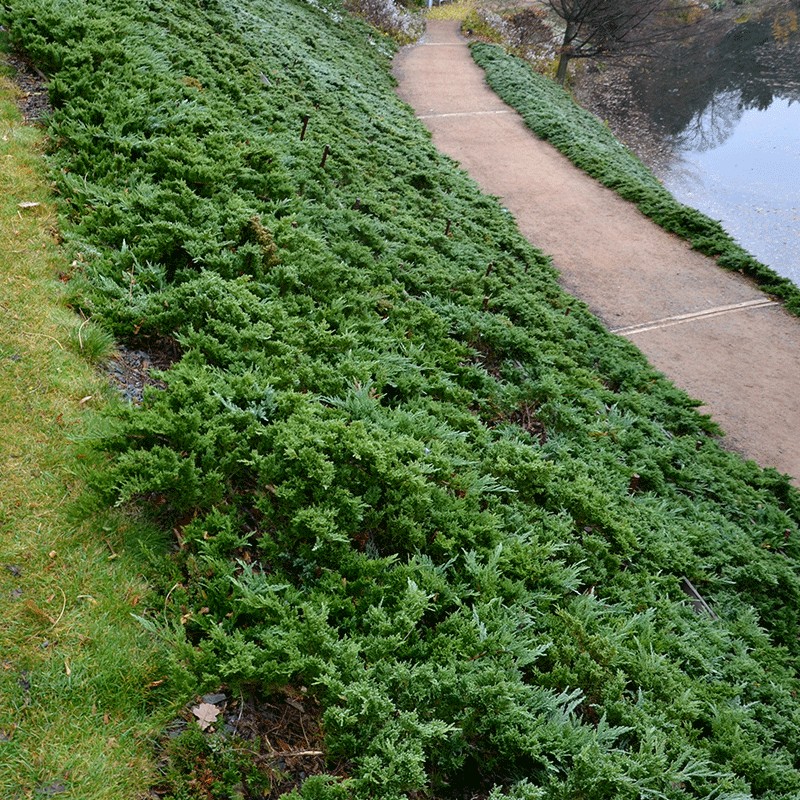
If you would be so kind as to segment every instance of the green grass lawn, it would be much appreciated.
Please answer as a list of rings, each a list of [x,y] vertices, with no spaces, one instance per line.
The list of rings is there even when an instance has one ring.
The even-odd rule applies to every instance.
[[[11,799],[56,795],[78,799],[139,797],[153,770],[152,737],[160,725],[158,704],[150,705],[148,684],[162,676],[155,647],[130,615],[151,591],[142,574],[141,527],[112,514],[87,518],[75,509],[85,490],[83,476],[89,464],[102,468],[82,444],[92,419],[109,400],[109,387],[78,352],[81,320],[65,308],[58,274],[70,270],[57,244],[58,221],[45,173],[43,132],[24,124],[14,102],[15,92],[6,72],[0,81],[0,390],[0,699],[0,796]]]

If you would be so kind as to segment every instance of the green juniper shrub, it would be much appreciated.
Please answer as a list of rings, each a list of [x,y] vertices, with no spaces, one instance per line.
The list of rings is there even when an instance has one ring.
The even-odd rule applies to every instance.
[[[165,578],[164,602],[142,618],[174,639],[182,686],[193,675],[199,693],[221,687],[266,697],[281,686],[304,686],[321,705],[328,767],[347,762],[348,775],[314,776],[287,795],[296,798],[606,798],[791,798],[800,794],[798,672],[800,498],[788,479],[720,449],[717,427],[648,364],[632,345],[607,333],[581,303],[561,292],[548,259],[525,242],[504,209],[433,149],[430,138],[395,96],[388,67],[392,44],[329,0],[7,0],[1,15],[15,42],[51,75],[53,176],[61,196],[65,245],[74,255],[73,304],[132,347],[169,340],[181,356],[138,405],[115,409],[101,443],[110,465],[95,481],[101,501],[138,505],[175,536],[174,572]],[[217,774],[227,773],[233,757],[192,733],[190,744]],[[715,614],[698,614],[684,590],[688,579]],[[183,776],[173,795],[191,797],[190,776]],[[541,107],[561,116],[557,101],[545,98]]]

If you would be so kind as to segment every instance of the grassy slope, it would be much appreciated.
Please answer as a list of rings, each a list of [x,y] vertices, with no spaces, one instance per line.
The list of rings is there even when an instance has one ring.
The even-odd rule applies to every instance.
[[[134,798],[152,767],[150,739],[157,724],[146,710],[147,683],[161,676],[153,646],[129,614],[148,591],[132,535],[141,536],[141,529],[122,533],[119,520],[109,517],[80,525],[74,512],[75,503],[85,489],[81,474],[91,459],[76,440],[86,436],[88,410],[103,405],[108,391],[87,362],[71,350],[81,321],[64,309],[55,274],[67,268],[53,241],[57,220],[42,169],[42,134],[23,123],[13,101],[13,88],[0,76],[0,287],[0,610],[0,796],[11,799],[57,793],[66,798]],[[18,203],[35,202],[41,204],[22,211]]]
[[[525,61],[507,53],[499,46],[476,43],[471,47],[475,60],[485,70],[488,83],[506,103],[517,109],[531,130],[552,144],[584,171],[638,206],[643,213],[667,230],[683,237],[701,252],[715,257],[720,266],[745,273],[755,279],[765,291],[784,300],[787,309],[800,316],[800,288],[757,260],[733,240],[717,222],[675,200],[644,165],[616,139],[600,120],[576,104],[568,93],[552,81],[538,74]]]
[[[721,451],[708,422],[627,343],[607,334],[577,301],[561,293],[546,259],[526,245],[505,213],[441,156],[392,91],[386,41],[345,17],[335,4],[249,0],[11,0],[5,16],[15,38],[52,78],[54,172],[62,198],[67,244],[78,264],[70,282],[76,303],[130,342],[179,341],[183,356],[141,408],[121,411],[102,444],[114,457],[111,476],[96,488],[107,501],[143,505],[182,542],[164,600],[153,612],[199,690],[225,686],[264,694],[285,684],[304,685],[322,702],[329,762],[347,764],[347,780],[306,782],[305,797],[487,796],[494,784],[518,798],[787,798],[800,793],[797,609],[800,598],[800,498],[784,478]],[[679,586],[684,575],[710,600],[719,619],[695,614]]]

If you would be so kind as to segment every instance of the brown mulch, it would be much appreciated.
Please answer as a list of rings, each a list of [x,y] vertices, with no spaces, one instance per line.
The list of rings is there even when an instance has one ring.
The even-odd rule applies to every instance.
[[[219,714],[214,724],[204,730],[208,737],[220,736],[241,752],[246,752],[252,763],[265,778],[269,789],[252,791],[244,781],[238,786],[242,796],[248,800],[274,800],[299,787],[311,776],[325,774],[343,778],[347,776],[347,763],[327,765],[321,721],[322,710],[317,700],[308,694],[304,687],[287,687],[267,697],[258,696],[231,698],[224,692],[204,696],[185,709],[184,713],[167,728],[167,739],[175,739],[191,725],[197,725],[197,708],[214,706]],[[199,761],[190,765],[192,796],[214,796],[221,776],[215,775]],[[165,785],[151,789],[149,797],[160,798],[174,791],[175,787]]]
[[[267,770],[273,777],[269,798],[276,798],[302,784],[309,776],[327,773],[320,718],[322,710],[315,699],[299,691],[286,690],[285,694],[262,700],[257,698],[241,701],[234,701],[231,710],[225,714],[227,726],[238,736],[253,743],[258,750],[254,762],[263,770]]]
[[[47,77],[24,56],[18,53],[8,53],[2,56],[0,62],[12,68],[13,72],[10,78],[19,91],[17,102],[25,121],[32,124],[40,124],[52,113],[47,86]]]
[[[137,405],[142,402],[145,387],[163,389],[167,386],[160,380],[153,376],[153,371],[165,371],[180,359],[181,352],[177,342],[169,338],[160,340],[151,339],[141,343],[142,347],[137,349],[129,348],[120,344],[114,356],[106,365],[105,370],[110,381],[126,400]]]

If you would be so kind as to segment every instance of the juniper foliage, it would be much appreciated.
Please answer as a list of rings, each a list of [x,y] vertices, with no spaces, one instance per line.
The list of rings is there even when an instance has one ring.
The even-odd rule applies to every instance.
[[[175,562],[182,575],[155,614],[183,632],[179,656],[199,691],[228,686],[263,694],[285,684],[304,685],[321,701],[329,762],[349,762],[349,777],[307,780],[294,797],[581,798],[758,798],[787,800],[800,794],[797,609],[800,605],[800,497],[784,477],[721,450],[715,426],[623,340],[608,334],[579,302],[561,292],[547,258],[526,244],[502,207],[435,151],[427,134],[394,95],[388,67],[392,44],[327,0],[7,0],[2,16],[16,42],[51,76],[53,173],[61,197],[66,243],[75,256],[74,303],[127,342],[177,341],[182,356],[140,405],[119,410],[103,443],[111,460],[97,487],[106,502],[139,505],[180,536]],[[680,587],[688,577],[717,615],[698,615]]]

